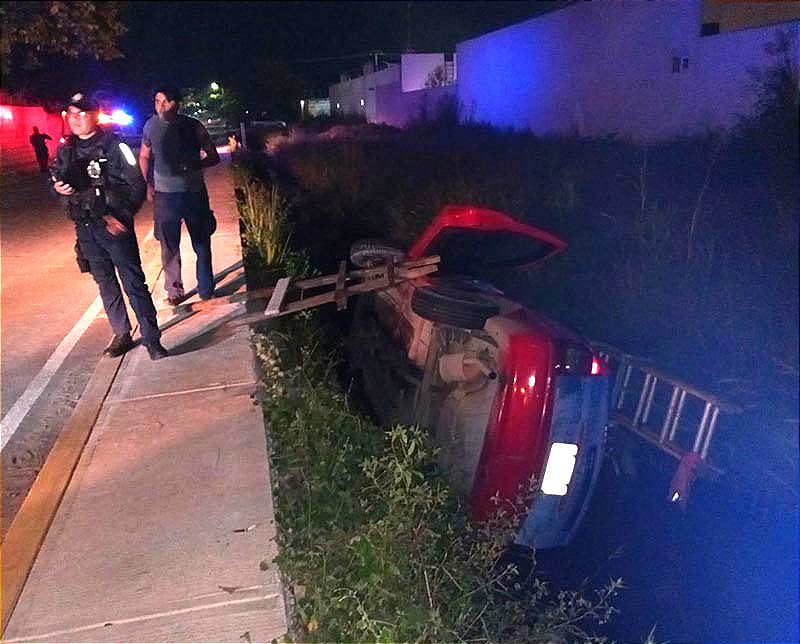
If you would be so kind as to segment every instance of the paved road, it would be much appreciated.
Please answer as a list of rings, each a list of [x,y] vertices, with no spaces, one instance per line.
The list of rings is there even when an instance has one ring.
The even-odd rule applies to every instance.
[[[74,225],[64,216],[39,175],[24,175],[0,180],[0,363],[2,370],[2,394],[0,400],[2,411],[2,530],[4,534],[61,428],[77,402],[110,336],[110,331],[97,298],[97,288],[90,275],[79,272],[74,259]],[[138,218],[138,236],[141,243],[150,229],[151,210],[146,206]]]

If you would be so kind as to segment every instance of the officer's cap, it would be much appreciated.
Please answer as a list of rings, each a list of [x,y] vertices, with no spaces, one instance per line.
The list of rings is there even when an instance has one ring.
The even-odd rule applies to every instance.
[[[95,98],[89,94],[78,92],[69,98],[65,106],[65,109],[69,107],[74,107],[84,111],[99,111],[100,107],[99,104]]]

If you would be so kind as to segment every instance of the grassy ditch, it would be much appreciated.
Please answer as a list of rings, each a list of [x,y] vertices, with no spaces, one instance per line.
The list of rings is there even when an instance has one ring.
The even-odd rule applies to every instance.
[[[623,586],[619,578],[596,590],[557,590],[536,577],[533,555],[508,549],[521,517],[509,509],[499,507],[492,521],[480,526],[470,523],[456,497],[437,468],[434,451],[426,431],[409,426],[379,427],[362,414],[341,384],[336,330],[320,323],[320,311],[309,311],[277,321],[255,335],[255,349],[261,365],[261,399],[268,431],[280,556],[276,559],[294,599],[291,634],[296,640],[328,642],[517,641],[605,641],[601,631],[616,611],[612,603]],[[276,273],[307,274],[311,267],[303,251],[283,252],[270,264],[263,247],[287,249],[290,231],[287,225],[272,226],[266,242],[262,226],[252,224],[266,218],[286,222],[287,202],[259,186],[251,173],[238,169],[237,189],[249,282],[263,283]],[[269,199],[247,197],[272,194]]]

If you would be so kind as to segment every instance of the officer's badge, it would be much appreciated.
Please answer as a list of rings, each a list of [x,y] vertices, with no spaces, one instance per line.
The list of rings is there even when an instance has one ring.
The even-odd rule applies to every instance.
[[[102,174],[102,168],[99,160],[91,160],[88,164],[87,168],[87,172],[90,178],[95,180],[100,178]]]

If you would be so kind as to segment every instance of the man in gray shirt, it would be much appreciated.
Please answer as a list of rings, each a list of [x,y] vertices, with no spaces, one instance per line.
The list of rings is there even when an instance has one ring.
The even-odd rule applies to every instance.
[[[154,199],[154,235],[161,245],[161,255],[168,301],[175,306],[186,296],[181,275],[180,240],[182,220],[186,225],[196,257],[197,290],[201,299],[209,299],[214,296],[214,285],[211,252],[211,236],[216,228],[216,222],[210,207],[202,170],[220,163],[220,158],[207,130],[200,121],[178,113],[181,96],[176,88],[164,85],[156,88],[154,98],[156,115],[150,118],[144,126],[139,158],[139,163],[143,176],[148,179],[148,199]],[[149,178],[151,158],[154,162],[152,184]]]

